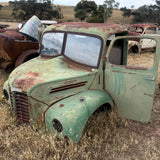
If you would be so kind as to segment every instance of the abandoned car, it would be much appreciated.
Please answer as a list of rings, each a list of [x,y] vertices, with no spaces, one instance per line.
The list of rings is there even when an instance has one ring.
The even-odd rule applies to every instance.
[[[139,121],[146,122],[150,120],[154,96],[158,68],[160,43],[158,38],[146,36],[136,38],[146,38],[153,39],[156,43],[156,47],[152,66],[138,66],[129,62],[129,55],[127,55],[129,38],[134,38],[131,36],[127,36],[128,33],[123,26],[115,24],[104,24],[71,22],[69,23],[62,23],[53,25],[46,28],[43,34],[40,49],[40,56],[24,63],[13,70],[3,87],[3,91],[6,102],[10,105],[16,116],[18,121],[22,123],[28,123],[35,124],[39,128],[43,128],[48,131],[52,132],[60,138],[68,138],[74,142],[78,142],[81,137],[86,124],[86,123],[93,113],[102,106],[111,107],[111,108],[116,107],[119,116]]]
[[[26,61],[39,55],[38,53],[39,45],[39,41],[41,33],[40,30],[42,24],[38,18],[39,17],[33,16],[28,20],[20,30],[18,28],[16,29],[7,29],[0,33],[0,68],[1,66],[4,70],[5,69],[11,65],[14,65],[15,63],[15,67]]]
[[[134,25],[130,25],[128,28],[129,35],[154,35],[158,34],[158,26],[155,24],[132,24]],[[129,44],[128,49],[130,53],[140,53],[144,51],[145,50],[152,51],[154,48],[156,44],[153,42],[156,42],[148,39],[141,39],[139,42],[137,39],[133,39],[131,40],[130,40]]]

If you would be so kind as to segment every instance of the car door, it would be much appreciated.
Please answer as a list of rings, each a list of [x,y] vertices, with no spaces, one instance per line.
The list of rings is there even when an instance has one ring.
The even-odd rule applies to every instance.
[[[144,49],[153,49],[151,48],[155,47],[156,44],[154,40],[152,39],[142,39],[140,42],[142,51]],[[148,35],[152,35],[156,34],[156,28],[154,27],[149,27],[145,29],[145,33],[144,34]]]
[[[154,38],[152,37],[156,43],[156,47],[155,51],[154,56],[152,54],[153,53],[146,53],[149,55],[145,57],[148,59],[151,55],[153,59],[153,63],[151,67],[145,67],[144,68],[143,63],[140,62],[140,66],[132,65],[131,66],[128,62],[129,60],[129,56],[125,55],[127,54],[127,50],[128,40],[123,39],[127,37],[118,37],[113,40],[110,45],[107,52],[106,56],[105,71],[104,76],[105,90],[110,94],[114,101],[117,107],[119,116],[135,120],[144,122],[148,122],[150,120],[153,103],[158,70],[159,60],[160,55],[158,51],[160,51],[160,43],[158,38]],[[119,47],[114,45],[118,42],[116,41],[123,41],[123,47],[121,42],[121,48],[122,59],[121,64],[115,64],[110,61],[111,54],[115,47]],[[141,55],[135,55],[140,57],[137,58],[141,58]],[[134,59],[135,57],[130,57]],[[150,59],[149,59],[149,63],[150,63]],[[115,58],[117,58],[116,55]],[[134,60],[132,61],[135,62]]]

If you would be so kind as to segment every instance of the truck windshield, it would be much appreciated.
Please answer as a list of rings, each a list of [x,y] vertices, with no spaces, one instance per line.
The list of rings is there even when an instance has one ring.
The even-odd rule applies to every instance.
[[[95,37],[88,36],[84,35],[68,34],[67,37],[66,45],[64,55],[73,60],[80,63],[87,65],[96,67],[98,64],[99,57],[100,53],[101,45],[101,40]]]
[[[55,32],[53,33],[48,32],[44,34],[43,37],[41,47],[41,53],[42,55],[51,56],[56,56],[61,54],[62,50],[63,41],[64,37],[64,33],[57,33]]]
[[[42,55],[51,56],[55,56],[63,54],[67,57],[72,60],[79,63],[90,66],[97,67],[98,65],[100,53],[102,42],[100,38],[95,37],[86,35],[69,33],[66,34],[66,38],[65,45],[64,42],[64,34],[66,33],[58,32],[59,33],[53,32],[48,32],[43,35],[43,37],[41,47],[41,53]],[[62,53],[63,44],[65,47],[64,52],[65,53]]]

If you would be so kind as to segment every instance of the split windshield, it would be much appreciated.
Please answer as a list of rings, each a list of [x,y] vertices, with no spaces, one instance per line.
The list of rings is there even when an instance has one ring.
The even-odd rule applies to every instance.
[[[55,56],[62,55],[62,54],[76,62],[91,66],[95,67],[98,65],[100,52],[102,43],[101,39],[91,36],[79,34],[67,33],[66,40],[64,44],[64,37],[65,33],[59,32],[48,32],[43,35],[43,36],[41,48],[41,55],[51,56]],[[64,52],[63,50],[62,50],[65,45]]]

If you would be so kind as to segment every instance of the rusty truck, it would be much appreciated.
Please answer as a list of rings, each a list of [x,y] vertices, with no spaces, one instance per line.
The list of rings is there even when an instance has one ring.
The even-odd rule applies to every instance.
[[[39,30],[39,28],[43,25],[37,16],[32,16],[26,23],[22,25],[22,23],[18,26],[22,28],[8,29],[2,29],[0,32],[0,67],[4,69],[6,69],[12,65],[13,65],[16,67],[23,63],[24,62],[35,57],[39,55],[38,53],[39,47],[39,38],[41,34],[41,33]]]
[[[94,112],[102,106],[105,106],[111,108],[116,108],[119,116],[142,122],[147,122],[150,120],[156,84],[159,59],[160,42],[157,37],[149,36],[139,36],[135,38],[143,38],[154,40],[156,43],[155,53],[150,53],[153,58],[153,62],[151,66],[142,66],[137,64],[133,64],[129,61],[128,48],[128,42],[132,36],[128,36],[128,32],[123,26],[116,24],[104,24],[71,22],[52,25],[46,28],[43,34],[40,47],[40,55],[33,59],[24,63],[13,70],[3,87],[3,91],[6,102],[10,105],[17,118],[17,122],[35,124],[39,128],[43,128],[48,131],[54,133],[57,137],[64,138],[68,138],[74,142],[78,142],[83,134],[83,131],[88,120]]]

